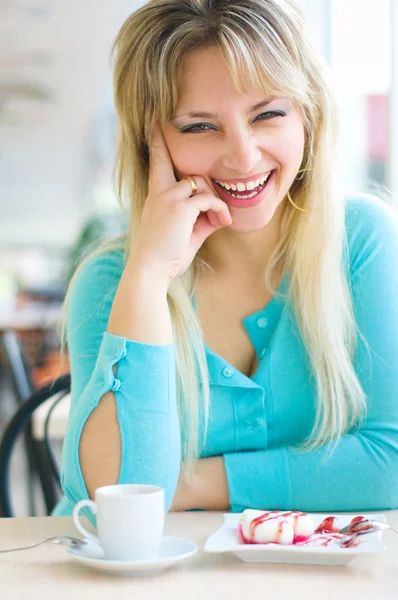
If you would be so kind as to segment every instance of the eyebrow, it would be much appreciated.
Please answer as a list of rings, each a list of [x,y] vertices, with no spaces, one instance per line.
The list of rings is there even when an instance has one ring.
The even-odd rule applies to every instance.
[[[194,111],[192,112],[184,113],[180,115],[174,117],[170,120],[173,121],[179,118],[185,117],[192,118],[208,118],[213,119],[218,117],[217,113],[213,113],[200,111]],[[263,108],[269,104],[273,101],[277,99],[282,99],[279,97],[272,97],[264,100],[250,107],[247,112],[249,114]]]

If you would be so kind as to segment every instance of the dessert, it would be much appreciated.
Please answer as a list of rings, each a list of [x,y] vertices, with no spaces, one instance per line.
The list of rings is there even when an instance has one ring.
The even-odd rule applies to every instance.
[[[252,543],[256,544],[273,543],[289,545],[308,539],[314,532],[315,527],[312,518],[306,513],[295,511],[264,511],[248,509],[242,513],[240,524],[240,532],[244,543]]]
[[[298,511],[266,511],[247,509],[242,514],[237,529],[239,540],[245,544],[273,544],[320,547],[329,545],[344,538],[349,538],[351,534],[357,532],[363,522],[363,528],[367,528],[367,518],[359,516],[352,519],[348,531],[342,534],[336,524],[337,518],[333,516],[325,518],[316,528],[313,519],[309,514]],[[342,549],[360,544],[359,539],[355,538],[339,545]]]

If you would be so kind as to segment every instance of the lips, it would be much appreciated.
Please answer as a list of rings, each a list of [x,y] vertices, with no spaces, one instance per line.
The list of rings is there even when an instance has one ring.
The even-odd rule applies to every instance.
[[[238,192],[245,194],[254,196],[255,194],[254,190],[258,190],[259,187],[266,182],[272,170],[270,170],[258,176],[244,179],[236,180],[229,180],[225,181],[217,179],[214,181],[218,184],[224,189],[226,189],[232,196],[237,195],[239,196]]]
[[[220,198],[233,208],[249,208],[260,204],[268,194],[268,191],[274,178],[275,170],[272,170],[269,175],[265,183],[259,186],[254,190],[247,190],[243,191],[233,190],[227,190],[216,182],[218,181],[213,180],[214,185]]]

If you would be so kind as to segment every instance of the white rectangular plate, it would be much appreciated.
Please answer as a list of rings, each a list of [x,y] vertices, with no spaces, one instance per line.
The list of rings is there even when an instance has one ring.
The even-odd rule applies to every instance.
[[[220,553],[231,552],[245,562],[285,563],[298,564],[330,565],[337,566],[346,565],[357,556],[381,552],[385,550],[382,540],[381,531],[363,537],[360,545],[352,548],[326,547],[284,546],[276,544],[258,544],[248,545],[240,543],[236,529],[242,513],[226,513],[224,517],[224,524],[206,540],[204,551],[210,553]],[[337,524],[340,528],[346,526],[355,515],[341,514],[334,515],[338,518]],[[316,527],[327,517],[334,514],[310,513]],[[379,514],[375,515],[364,513],[368,518],[386,522],[385,515]]]

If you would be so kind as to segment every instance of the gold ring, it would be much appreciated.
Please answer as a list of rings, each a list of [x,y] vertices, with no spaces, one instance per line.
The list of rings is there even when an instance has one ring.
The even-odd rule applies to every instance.
[[[186,179],[191,183],[192,191],[191,196],[193,196],[197,193],[198,189],[198,187],[195,180],[193,176],[186,176],[185,179]]]

